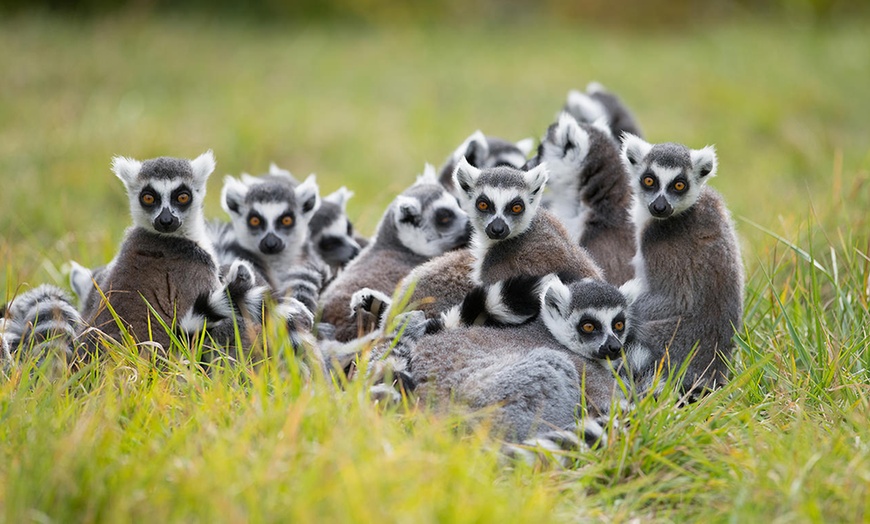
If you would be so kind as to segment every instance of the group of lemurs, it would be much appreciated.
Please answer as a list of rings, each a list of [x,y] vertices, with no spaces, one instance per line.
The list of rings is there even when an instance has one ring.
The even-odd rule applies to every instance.
[[[345,211],[351,192],[344,188],[321,198],[314,174],[301,182],[273,164],[264,176],[225,177],[220,202],[230,221],[206,221],[202,210],[207,179],[216,167],[211,151],[191,160],[164,157],[143,161],[116,156],[111,168],[126,188],[133,221],[112,261],[91,270],[73,262],[70,279],[79,307],[61,289],[46,284],[20,294],[4,307],[0,338],[7,369],[26,358],[76,365],[100,357],[111,344],[134,342],[141,352],[166,356],[185,341],[200,343],[202,364],[238,360],[261,342],[263,321],[274,318],[283,323],[294,347],[325,374],[344,374],[373,383],[372,394],[379,398],[408,394],[439,407],[459,405],[492,413],[496,429],[510,442],[546,438],[591,441],[601,438],[600,418],[617,405],[630,405],[633,396],[656,392],[668,377],[679,373],[678,387],[694,395],[725,383],[735,332],[741,328],[744,274],[737,239],[723,199],[706,184],[718,172],[715,149],[645,141],[633,115],[616,95],[593,82],[585,92],[571,91],[561,112],[545,132],[535,152],[531,138],[515,143],[475,132],[452,153],[438,172],[431,166],[390,203],[369,240],[356,233]]]

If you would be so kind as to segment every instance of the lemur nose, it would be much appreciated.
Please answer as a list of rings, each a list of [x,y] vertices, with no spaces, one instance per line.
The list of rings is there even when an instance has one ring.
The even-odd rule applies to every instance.
[[[496,218],[487,226],[485,231],[487,235],[490,239],[496,240],[500,240],[505,238],[509,231],[507,224],[500,218]]]
[[[284,246],[282,240],[272,233],[269,233],[261,240],[260,245],[260,249],[263,253],[270,254],[275,254],[283,250]]]
[[[621,342],[613,335],[609,335],[603,344],[599,347],[599,358],[615,358],[620,355],[622,348]]]

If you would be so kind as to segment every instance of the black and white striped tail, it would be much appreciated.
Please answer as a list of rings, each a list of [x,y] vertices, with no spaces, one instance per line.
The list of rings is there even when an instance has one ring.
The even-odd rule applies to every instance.
[[[59,355],[71,362],[75,351],[77,336],[83,326],[83,322],[69,295],[58,287],[50,285],[42,285],[18,296],[0,312],[4,317],[2,339],[9,358],[34,358],[40,361],[50,355]]]
[[[479,325],[496,326],[519,325],[534,319],[540,311],[540,294],[550,277],[521,275],[488,285],[478,285],[468,293],[460,306],[459,317],[460,324],[468,326]]]

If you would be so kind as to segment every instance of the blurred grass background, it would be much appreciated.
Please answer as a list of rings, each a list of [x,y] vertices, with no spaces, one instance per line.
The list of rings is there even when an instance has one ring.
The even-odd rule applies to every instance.
[[[128,221],[122,186],[107,169],[114,154],[145,158],[162,155],[192,157],[211,147],[219,164],[211,181],[207,215],[223,216],[217,201],[223,175],[264,171],[271,160],[299,175],[315,172],[324,193],[345,184],[356,193],[349,210],[363,232],[371,232],[384,206],[429,162],[437,165],[474,129],[505,138],[540,137],[559,109],[568,90],[596,79],[621,95],[635,111],[649,140],[717,145],[722,168],[714,184],[725,194],[735,213],[766,224],[834,183],[834,172],[854,173],[868,168],[870,55],[865,18],[818,23],[819,17],[790,16],[774,24],[762,17],[679,23],[612,28],[532,15],[498,23],[440,20],[414,24],[334,23],[277,17],[267,21],[246,17],[163,15],[134,3],[133,9],[95,18],[64,12],[47,15],[13,11],[0,24],[0,146],[0,227],[7,286],[57,279],[54,270],[71,257],[89,265],[108,261]]]
[[[708,2],[546,2],[404,3],[380,1],[262,2],[243,12],[236,2],[27,2],[0,0],[0,301],[21,288],[43,282],[66,283],[61,267],[70,258],[91,266],[109,261],[130,219],[122,186],[109,170],[112,155],[193,157],[211,147],[219,163],[210,185],[206,213],[217,218],[222,175],[264,171],[271,160],[301,176],[315,171],[324,194],[345,184],[356,193],[349,210],[362,232],[371,233],[384,207],[429,162],[438,165],[474,129],[513,140],[542,134],[571,90],[596,79],[616,91],[635,112],[648,140],[717,145],[721,168],[712,185],[723,193],[736,217],[748,269],[746,325],[735,360],[738,372],[732,388],[675,415],[667,403],[641,407],[638,422],[606,449],[583,457],[580,471],[557,473],[505,468],[485,431],[459,432],[460,422],[417,412],[384,416],[372,409],[359,384],[335,396],[257,370],[213,379],[196,373],[164,376],[125,364],[82,386],[74,379],[53,386],[0,383],[0,521],[99,520],[274,521],[279,514],[298,520],[522,521],[541,520],[772,521],[864,521],[870,476],[868,310],[870,171],[870,41],[865,3],[828,1]]]

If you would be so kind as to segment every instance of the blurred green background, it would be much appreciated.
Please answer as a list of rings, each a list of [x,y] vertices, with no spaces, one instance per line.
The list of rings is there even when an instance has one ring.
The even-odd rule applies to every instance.
[[[61,267],[70,257],[89,265],[109,261],[129,220],[122,184],[108,170],[112,155],[193,157],[211,147],[219,164],[210,182],[206,214],[222,217],[218,199],[223,175],[265,171],[272,160],[301,177],[315,171],[324,194],[345,184],[356,193],[349,210],[362,232],[371,233],[385,205],[429,162],[438,165],[474,129],[513,140],[541,136],[562,105],[567,91],[597,80],[620,95],[635,112],[649,141],[678,141],[693,147],[716,144],[720,159],[719,177],[712,183],[726,196],[749,248],[746,258],[751,266],[763,234],[741,221],[744,217],[772,228],[809,209],[814,197],[830,204],[832,194],[853,192],[869,170],[870,60],[867,13],[863,3],[830,1],[706,2],[602,2],[460,2],[414,3],[338,0],[331,2],[261,2],[245,12],[234,2],[168,2],[144,0],[122,4],[101,1],[29,3],[3,0],[0,14],[0,255],[4,273],[0,297],[21,285],[64,280]]]

